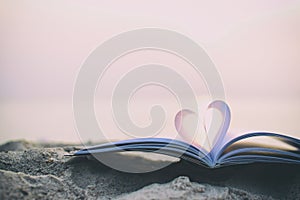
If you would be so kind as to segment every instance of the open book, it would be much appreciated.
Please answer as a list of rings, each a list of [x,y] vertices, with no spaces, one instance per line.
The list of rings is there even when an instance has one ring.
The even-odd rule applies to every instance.
[[[215,101],[210,104],[209,108],[214,108],[220,111],[224,117],[224,120],[211,149],[208,151],[202,147],[178,140],[165,138],[148,138],[134,139],[108,143],[83,149],[75,153],[74,156],[107,153],[114,152],[135,151],[159,153],[180,158],[211,168],[219,167],[237,164],[244,164],[257,162],[270,163],[289,163],[300,164],[300,140],[292,137],[274,133],[266,132],[257,132],[249,133],[230,139],[225,139],[226,134],[230,123],[230,111],[227,105],[221,101]]]

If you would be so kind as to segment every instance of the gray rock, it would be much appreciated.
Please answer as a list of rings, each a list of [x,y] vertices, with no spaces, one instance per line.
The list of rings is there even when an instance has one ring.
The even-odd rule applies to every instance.
[[[160,199],[164,200],[169,199],[184,199],[191,200],[195,199],[200,200],[205,200],[212,199],[210,200],[225,199],[263,199],[262,196],[254,195],[241,190],[233,189],[227,187],[223,187],[213,186],[206,184],[202,184],[191,182],[188,177],[180,176],[169,183],[163,184],[154,184],[145,187],[135,192],[129,194],[123,195],[116,199],[123,200],[127,200]],[[270,197],[267,199],[271,199]],[[263,198],[266,199],[266,197]]]
[[[82,157],[75,157],[66,156],[79,148],[71,147],[45,148],[22,141],[19,145],[18,142],[5,144],[0,147],[3,151],[0,152],[0,199],[109,199],[113,198],[124,199],[261,199],[267,197],[251,194],[247,192],[229,187],[216,186],[191,182],[188,177],[180,176],[182,169],[189,169],[181,163],[177,163],[161,170],[154,172],[142,174],[125,173],[114,170],[100,163],[96,160],[92,158]],[[125,154],[116,158],[117,159],[123,158],[122,163],[127,164],[134,161],[138,167],[148,166],[152,166],[165,161],[155,161],[136,156],[124,158]]]
[[[8,142],[0,146],[0,151],[22,151],[28,149],[33,148],[36,146],[33,144],[23,140],[18,140],[20,141],[16,141]]]

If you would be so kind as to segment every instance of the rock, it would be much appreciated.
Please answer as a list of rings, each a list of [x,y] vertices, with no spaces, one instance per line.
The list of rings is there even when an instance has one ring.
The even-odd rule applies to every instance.
[[[191,182],[189,178],[194,177],[205,177],[205,172],[200,171],[198,166],[193,166],[180,162],[174,163],[165,168],[157,171],[141,174],[121,172],[110,168],[102,164],[95,159],[84,157],[74,157],[68,156],[79,147],[68,146],[67,148],[62,146],[54,148],[52,144],[47,145],[33,144],[23,141],[6,143],[0,147],[0,199],[112,199],[185,199],[264,199],[268,197],[261,195],[257,195],[227,186],[214,186],[210,184],[204,183]],[[148,160],[142,157],[121,155],[115,156],[111,156],[126,165],[133,162],[139,167],[154,166],[166,161],[160,161]],[[180,176],[184,173],[189,176]],[[51,148],[43,148],[46,146]]]
[[[57,177],[52,175],[46,175],[32,176],[19,172],[12,172],[8,171],[0,170],[0,183],[1,199],[36,199],[49,197],[56,199],[63,199],[70,198],[75,199],[77,197],[63,181]]]
[[[21,141],[15,141],[9,142],[5,144],[0,146],[0,151],[21,151],[32,148],[36,145],[33,145],[33,144],[23,140],[19,140]]]
[[[241,190],[232,189],[225,187],[212,186],[207,184],[202,184],[191,182],[188,177],[180,176],[169,183],[163,184],[153,184],[145,187],[135,192],[129,194],[123,195],[117,198],[119,200],[128,200],[159,199],[185,199],[190,200],[194,199],[201,200],[207,200],[212,199],[210,200],[225,199],[264,199],[260,196],[251,194]]]

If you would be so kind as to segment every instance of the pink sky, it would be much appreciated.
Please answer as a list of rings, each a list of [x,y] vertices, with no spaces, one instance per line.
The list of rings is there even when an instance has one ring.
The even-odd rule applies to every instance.
[[[300,117],[300,86],[299,81],[300,67],[300,1],[265,0],[233,1],[183,1],[179,2],[169,1],[153,1],[149,2],[135,1],[39,1],[1,1],[0,6],[0,54],[0,142],[10,139],[25,138],[32,140],[79,141],[75,128],[72,112],[72,95],[73,87],[79,68],[90,52],[107,39],[122,32],[143,27],[156,27],[170,29],[186,35],[201,45],[206,51],[215,64],[223,80],[227,99],[233,114],[231,131],[267,130],[281,132],[300,137],[300,128],[298,124]],[[162,56],[156,58],[173,64],[180,68],[180,62]],[[141,62],[148,59],[146,55],[142,59],[136,55],[127,60],[129,65],[137,58]],[[116,67],[111,70],[112,74],[121,73]],[[174,127],[169,127],[168,131],[172,131]],[[172,125],[171,119],[168,126]]]

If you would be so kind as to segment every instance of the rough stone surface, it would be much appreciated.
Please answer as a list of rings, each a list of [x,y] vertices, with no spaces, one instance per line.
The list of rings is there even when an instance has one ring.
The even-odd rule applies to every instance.
[[[200,200],[215,199],[213,200],[222,199],[263,199],[263,196],[254,195],[241,190],[233,189],[227,187],[223,187],[213,186],[206,184],[202,184],[191,182],[188,177],[180,176],[169,183],[163,184],[154,184],[147,186],[140,190],[132,193],[121,196],[117,199],[122,200],[128,200],[133,199],[131,200],[154,199],[184,199],[191,200],[195,199]],[[268,197],[264,197],[265,200]],[[270,197],[267,199],[271,199]]]
[[[96,160],[92,158],[82,157],[76,157],[65,156],[80,148],[71,146],[66,147],[48,148],[44,148],[43,145],[35,145],[21,141],[22,142],[11,143],[0,146],[0,199],[109,199],[113,198],[122,199],[268,199],[270,195],[255,194],[231,187],[223,181],[222,173],[229,174],[226,172],[221,172],[201,171],[198,166],[191,166],[190,164],[178,163],[173,164],[161,170],[149,173],[142,174],[124,173],[110,168],[100,163]],[[123,161],[125,166],[127,162],[140,161],[139,167],[147,166],[151,165],[154,166],[160,161],[155,161],[147,160],[141,157],[128,157],[124,160],[124,155],[122,155]],[[218,176],[217,181],[208,183],[204,180],[213,180],[212,176],[206,179],[203,178],[210,172],[214,176]],[[299,187],[298,183],[293,186],[295,194],[290,198],[299,197]],[[196,180],[192,177],[197,177],[200,179]]]

